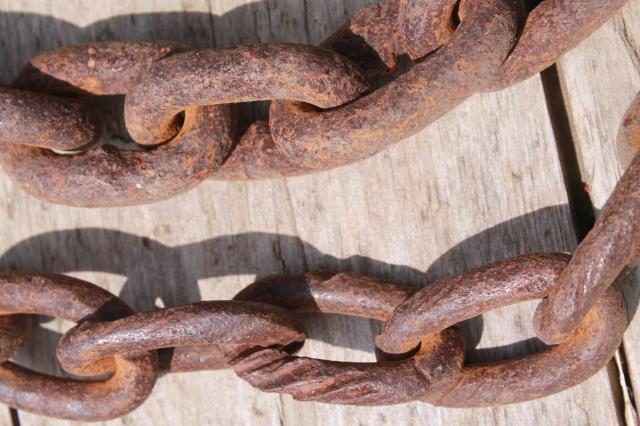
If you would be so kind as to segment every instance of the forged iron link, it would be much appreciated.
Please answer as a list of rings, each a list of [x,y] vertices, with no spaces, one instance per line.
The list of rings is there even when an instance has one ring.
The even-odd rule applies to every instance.
[[[104,360],[94,366],[94,372],[113,372],[110,378],[91,382],[75,381],[47,376],[22,367],[11,362],[0,364],[0,401],[13,407],[52,417],[86,420],[104,420],[124,415],[144,402],[151,392],[157,377],[157,353],[150,351],[134,354],[128,353]],[[0,315],[32,314],[52,316],[78,322],[89,319],[96,320],[112,320],[130,315],[134,312],[119,299],[102,289],[86,282],[63,276],[11,272],[0,274],[0,293],[4,295],[0,303]],[[3,333],[1,344],[5,345]],[[23,329],[21,335],[28,333]]]
[[[416,290],[351,273],[316,273],[259,280],[228,301],[209,301],[137,314],[119,298],[87,282],[60,275],[12,272],[0,274],[0,402],[15,408],[57,418],[92,421],[112,419],[132,411],[147,399],[161,373],[229,368],[260,391],[291,394],[297,399],[339,404],[379,405],[418,401],[444,406],[467,407],[508,404],[543,397],[580,384],[605,366],[617,351],[628,321],[625,303],[614,283],[640,260],[640,94],[623,119],[618,140],[621,158],[628,167],[591,232],[572,254],[532,254],[467,271]],[[301,174],[363,159],[416,132],[476,92],[502,88],[536,74],[593,31],[623,4],[625,0],[543,0],[518,24],[514,0],[387,0],[361,11],[320,47],[278,44],[198,51],[172,43],[112,42],[65,47],[36,56],[8,88],[0,88],[0,159],[6,170],[25,190],[48,201],[81,206],[131,205],[165,199],[197,185],[206,178],[251,179]],[[533,319],[537,336],[552,347],[525,357],[475,366],[465,361],[465,337],[458,323],[494,309],[531,299],[542,299]],[[340,362],[296,356],[306,337],[299,317],[312,312],[358,316],[383,322],[382,332],[376,339],[377,363]],[[79,323],[59,340],[56,355],[64,370],[85,380],[50,377],[15,364],[11,359],[30,337],[33,315],[48,315]],[[94,96],[124,95],[126,126],[137,143],[137,151],[103,145],[105,113],[93,101]],[[269,121],[254,122],[236,145],[233,103],[272,99]],[[413,61],[405,71],[374,85],[380,76],[399,66],[403,54]]]
[[[635,152],[635,157],[604,207],[593,229],[577,249],[571,262],[561,276],[548,298],[538,307],[535,320],[536,333],[545,342],[551,344],[561,342],[567,338],[607,289],[625,269],[640,264],[640,155],[638,151],[640,147],[640,93],[630,107],[623,120],[618,137],[618,146],[627,147],[631,152]]]

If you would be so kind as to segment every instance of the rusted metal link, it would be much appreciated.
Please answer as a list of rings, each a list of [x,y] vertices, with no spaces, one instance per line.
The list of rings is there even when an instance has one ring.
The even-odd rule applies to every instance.
[[[423,339],[417,353],[399,361],[381,361],[377,363],[360,363],[331,361],[295,356],[281,350],[272,348],[258,350],[247,356],[241,356],[235,361],[234,370],[240,377],[259,389],[268,392],[288,393],[301,400],[354,405],[375,405],[392,404],[411,401],[427,394],[437,394],[452,384],[456,380],[464,358],[464,337],[459,327],[452,327]],[[298,313],[318,312],[357,316],[385,321],[395,308],[414,291],[399,285],[384,283],[354,274],[325,275],[321,274],[307,274],[302,276],[282,278],[278,277],[258,282],[247,288],[237,295],[235,300],[250,300],[281,306]]]
[[[324,108],[332,108],[355,99],[369,89],[368,81],[350,62],[333,52],[318,47],[287,44],[264,44],[244,46],[232,49],[216,49],[192,51],[173,55],[157,62],[139,76],[138,82],[127,93],[125,108],[127,127],[132,137],[140,144],[157,144],[172,139],[179,131],[178,114],[200,106],[278,99],[290,99]]]
[[[189,115],[177,137],[171,141],[150,151],[136,151],[122,150],[113,146],[105,145],[78,155],[61,155],[48,150],[20,145],[0,146],[0,160],[6,172],[29,194],[49,202],[80,207],[101,207],[143,204],[164,200],[189,190],[208,178],[214,169],[219,166],[233,145],[232,137],[234,126],[229,105],[203,107]]]
[[[634,159],[619,182],[592,230],[577,248],[571,261],[547,299],[538,307],[535,324],[538,336],[547,343],[558,343],[566,340],[606,290],[627,267],[634,266],[640,261],[640,153]],[[628,146],[635,150],[640,146],[640,96],[633,102],[624,119],[619,136],[618,146]]]
[[[124,150],[107,145],[74,155],[61,155],[48,150],[22,145],[0,145],[0,159],[7,173],[27,192],[41,199],[56,203],[76,206],[95,207],[131,205],[160,201],[191,189],[207,178],[223,161],[232,149],[235,126],[229,104],[189,109],[180,132],[172,141],[153,150]],[[108,95],[126,94],[141,73],[156,61],[188,49],[172,43],[126,42],[107,42],[60,48],[40,55],[33,59],[14,83],[15,87],[36,91],[45,90],[56,94],[69,96],[75,94]],[[69,112],[71,122],[82,122],[87,112],[79,108]],[[85,140],[76,139],[80,145],[90,145],[95,139],[92,132],[91,137]],[[54,118],[60,113],[50,107],[42,113]],[[27,93],[26,99],[35,96]],[[81,101],[65,99],[72,103]]]
[[[518,359],[512,359],[495,363],[465,366],[460,381],[442,396],[424,399],[430,403],[443,406],[459,407],[496,406],[536,399],[562,391],[583,382],[600,370],[612,359],[620,345],[627,323],[626,307],[621,293],[615,287],[610,287],[566,341],[547,350]]]
[[[16,408],[51,417],[90,421],[111,419],[126,414],[141,404],[151,392],[157,378],[157,357],[155,352],[145,352],[135,355],[118,355],[101,363],[103,371],[116,371],[109,379],[88,382],[57,378],[41,374],[9,362],[0,365],[0,402]],[[116,297],[94,285],[65,276],[10,272],[0,274],[0,311],[2,315],[13,314],[27,314],[44,315],[66,319],[77,322],[88,320],[113,320],[133,313],[129,307]],[[0,348],[6,344],[12,345],[12,339],[4,341],[5,335],[0,334]]]
[[[55,96],[11,89],[0,86],[0,144],[11,144],[32,146],[67,151],[78,149],[97,142],[102,132],[102,118],[92,106],[83,100],[63,98]]]
[[[175,348],[208,345],[209,354],[206,365],[201,364],[188,366],[181,362],[181,367],[187,370],[210,369],[213,364],[217,368],[224,367],[245,350],[257,347],[284,347],[295,342],[303,343],[305,337],[293,316],[284,309],[259,303],[232,301],[213,301],[137,314],[115,321],[102,322],[86,321],[69,331],[61,340],[58,347],[58,357],[64,370],[79,376],[104,374],[104,371],[95,371],[94,365],[104,359],[108,359],[123,353],[139,353],[164,348]],[[188,352],[179,354],[180,360],[188,356]],[[178,371],[177,367],[169,365],[170,371]],[[214,351],[220,355],[219,359],[214,359]]]
[[[388,84],[368,95],[335,110],[320,111],[305,104],[282,101],[272,101],[270,113],[271,133],[277,146],[291,158],[295,159],[311,169],[326,169],[366,158],[398,141],[416,133],[473,94],[490,79],[506,58],[514,43],[517,29],[515,6],[510,0],[481,0],[472,2],[465,2],[466,11],[465,18],[448,44]]]
[[[191,49],[185,46],[168,42],[146,42],[134,41],[116,42],[100,42],[62,47],[39,54],[29,62],[14,81],[12,87],[20,89],[66,96],[77,94],[98,95],[122,95],[127,93],[140,74],[157,61],[173,54]]]
[[[586,380],[606,365],[620,345],[627,323],[626,309],[622,295],[612,286],[599,300],[573,333],[564,343],[527,357],[479,365],[465,365],[456,383],[439,395],[428,395],[422,399],[436,405],[467,407],[508,404],[540,398],[572,387]],[[542,298],[550,292],[570,259],[564,255],[533,255],[502,262],[467,272],[425,287],[399,306],[385,325],[382,333],[375,341],[384,352],[400,353],[413,346],[421,339],[460,321],[472,318],[487,311],[526,300]]]

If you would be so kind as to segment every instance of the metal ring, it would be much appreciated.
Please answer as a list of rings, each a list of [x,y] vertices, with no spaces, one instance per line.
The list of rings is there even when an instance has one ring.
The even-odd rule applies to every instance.
[[[229,105],[188,108],[180,133],[172,141],[150,150],[124,150],[107,145],[70,155],[61,155],[49,150],[22,145],[0,145],[0,160],[5,170],[27,193],[50,202],[74,206],[91,207],[122,206],[142,204],[166,199],[193,188],[206,179],[224,160],[232,150],[235,125]],[[158,60],[186,49],[185,47],[169,43],[125,42],[109,42],[67,47],[44,53],[34,58],[14,83],[13,87],[68,96],[79,94],[108,95],[125,94],[142,71]],[[92,129],[85,129],[88,133],[85,145],[93,141]],[[79,101],[69,100],[70,105]],[[66,105],[61,99],[55,101]]]
[[[517,27],[515,3],[509,0],[479,0],[463,2],[465,17],[449,43],[385,86],[364,97],[335,110],[320,111],[305,104],[281,101],[272,102],[270,114],[271,133],[277,146],[288,155],[313,170],[339,166],[369,157],[390,145],[416,133],[470,96],[490,80],[508,55],[514,43]]]
[[[624,300],[621,293],[614,287],[610,287],[601,298],[570,337],[562,344],[521,359],[514,359],[483,365],[470,365],[464,367],[459,381],[443,395],[426,401],[437,405],[455,407],[472,407],[501,405],[537,399],[568,389],[581,383],[605,367],[618,349],[628,322]]]
[[[195,50],[173,55],[157,62],[139,76],[137,81],[126,94],[125,113],[127,127],[134,140],[142,144],[158,144],[174,138],[179,129],[177,118],[179,113],[186,110],[191,111],[194,107],[264,100],[281,99],[295,100],[323,108],[336,107],[357,98],[370,88],[367,80],[351,63],[332,51],[312,46],[288,44],[268,44],[264,45],[248,45],[230,49]]]
[[[227,301],[209,301],[137,314],[115,321],[107,322],[85,321],[65,334],[58,345],[58,357],[64,369],[73,374],[84,376],[104,373],[100,368],[100,361],[122,354],[136,353],[164,348],[176,348],[178,354],[174,353],[167,369],[174,372],[228,367],[229,362],[248,349],[258,347],[284,347],[295,342],[304,343],[305,336],[294,317],[287,311],[281,308],[253,302]],[[193,356],[194,348],[198,355]]]
[[[80,154],[62,155],[48,150],[20,145],[0,145],[0,161],[8,175],[18,183],[24,191],[43,200],[71,206],[90,207],[128,206],[160,201],[192,189],[207,178],[222,162],[233,144],[233,124],[230,107],[225,105],[197,108],[189,114],[178,136],[171,141],[149,151],[126,151],[107,145]]]
[[[577,248],[571,261],[558,280],[550,294],[538,307],[534,322],[537,335],[546,343],[551,344],[561,343],[569,337],[583,320],[586,315],[598,301],[607,288],[611,286],[627,267],[634,266],[640,259],[640,155],[638,155],[619,182],[592,230]]]
[[[240,377],[262,391],[292,394],[297,399],[330,403],[356,405],[382,405],[412,401],[430,393],[436,394],[454,383],[458,376],[464,357],[464,337],[459,329],[454,327],[424,339],[420,348],[415,354],[399,361],[383,361],[376,363],[337,362],[294,356],[280,350],[268,349],[257,351],[235,362],[234,369]],[[392,313],[393,309],[414,291],[406,287],[378,282],[368,278],[350,274],[326,275],[308,274],[300,277],[274,278],[255,283],[237,295],[236,299],[257,301],[278,305],[297,312],[319,312],[358,316],[380,320],[385,320]]]
[[[538,306],[534,323],[537,335],[545,342],[551,344],[559,343],[568,338],[605,291],[627,267],[636,265],[640,260],[640,154],[636,154],[623,176],[617,184],[593,228],[577,248],[570,263],[547,298]],[[640,94],[630,106],[622,123],[618,138],[618,147],[623,146],[635,151],[640,145]]]
[[[606,365],[620,345],[627,323],[626,307],[619,291],[612,286],[602,297],[567,341],[559,345],[523,358],[478,365],[465,365],[460,376],[451,387],[439,395],[429,395],[422,400],[436,405],[466,407],[500,405],[536,399],[567,389],[584,381]],[[523,257],[470,271],[425,287],[398,307],[377,340],[378,346],[387,351],[396,352],[412,345],[417,336],[432,334],[451,324],[479,315],[484,312],[521,301],[544,297],[550,292],[561,272],[568,263],[569,257],[562,255],[536,255]]]
[[[9,362],[0,365],[0,402],[16,408],[46,416],[73,420],[94,421],[112,419],[128,413],[144,402],[152,391],[157,377],[157,356],[155,352],[143,352],[135,355],[117,356],[103,363],[103,370],[116,371],[109,379],[88,382],[57,378],[38,373]],[[93,319],[107,320],[120,318],[132,314],[131,309],[118,298],[94,285],[67,276],[10,272],[0,274],[0,293],[4,295],[0,301],[0,309],[2,313],[47,315],[78,322]]]

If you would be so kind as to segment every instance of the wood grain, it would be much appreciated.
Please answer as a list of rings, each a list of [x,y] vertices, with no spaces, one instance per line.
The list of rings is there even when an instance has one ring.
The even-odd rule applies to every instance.
[[[0,426],[12,426],[12,421],[10,412],[9,408],[5,407],[1,407],[3,408],[0,411]]]
[[[578,48],[565,56],[560,62],[558,67],[582,176],[589,189],[589,194],[596,212],[602,208],[623,172],[616,153],[616,140],[619,126],[626,110],[640,89],[640,1],[632,0],[618,15]],[[636,396],[640,395],[640,323],[636,320],[631,322],[624,343],[625,366],[628,370],[632,388]],[[640,271],[636,270],[624,285],[630,315],[635,315],[640,297]]]
[[[323,269],[355,271],[418,287],[438,278],[492,261],[532,252],[572,250],[576,243],[559,161],[540,79],[536,78],[499,93],[477,95],[418,135],[369,160],[326,173],[292,179],[245,183],[208,182],[174,200],[137,208],[86,210],[44,204],[27,196],[0,171],[0,269],[63,272],[89,280],[116,293],[138,310],[181,304],[200,299],[228,299],[258,276]],[[0,0],[0,58],[0,82],[7,84],[25,62],[37,52],[65,44],[108,39],[169,39],[201,47],[226,46],[242,43],[278,41],[318,43],[359,8],[374,1],[212,0],[123,2]],[[615,385],[604,370],[581,386],[538,401],[491,409],[456,410],[435,408],[421,403],[375,408],[348,407],[296,402],[289,397],[258,393],[228,371],[173,375],[162,378],[146,405],[126,417],[104,424],[176,424],[397,425],[617,424],[622,422]],[[465,325],[475,349],[468,356],[475,361],[525,354],[538,347],[531,325],[533,302],[492,312]],[[308,319],[309,340],[302,352],[309,356],[356,361],[373,361],[373,338],[380,325],[368,321],[332,316]],[[47,372],[61,374],[53,357],[56,339],[70,324],[50,320],[42,324],[29,344],[20,353],[17,360]],[[20,421],[26,425],[69,425],[20,411]]]

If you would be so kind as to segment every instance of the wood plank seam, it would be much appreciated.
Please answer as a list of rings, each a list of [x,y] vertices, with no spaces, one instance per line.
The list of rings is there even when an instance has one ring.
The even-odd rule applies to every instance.
[[[579,166],[576,145],[565,100],[563,95],[557,67],[553,65],[541,73],[541,78],[547,104],[547,109],[556,140],[556,145],[570,205],[575,231],[579,242],[583,239],[593,227],[595,223],[594,207],[591,199],[585,189],[585,183]]]

